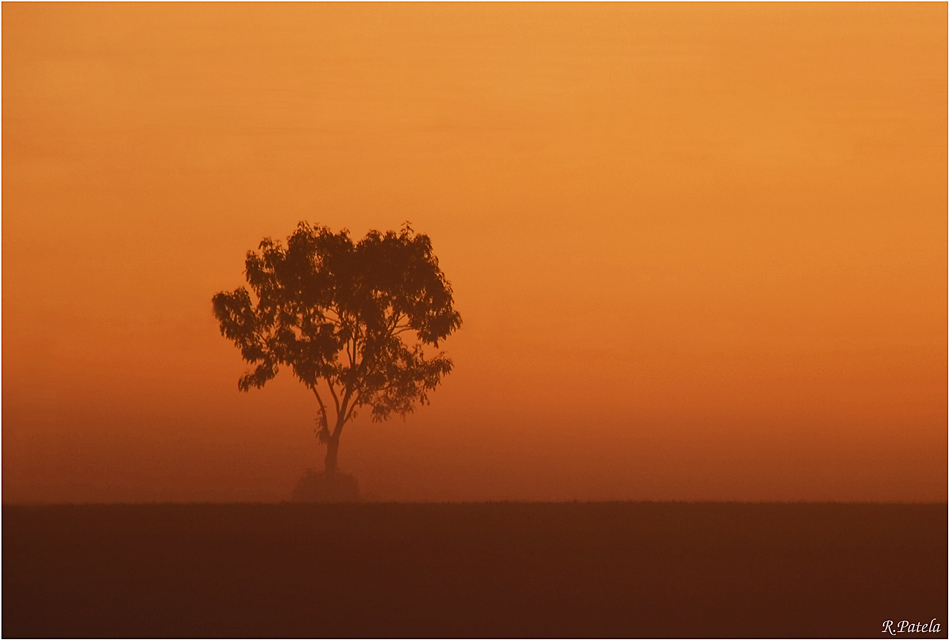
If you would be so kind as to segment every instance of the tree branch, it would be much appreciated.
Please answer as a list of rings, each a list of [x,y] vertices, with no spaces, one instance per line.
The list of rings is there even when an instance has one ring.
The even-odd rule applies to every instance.
[[[339,419],[340,411],[340,405],[338,397],[330,380],[329,377],[325,377],[331,396],[334,402],[337,416]]]
[[[318,401],[320,407],[321,431],[318,435],[318,439],[322,438],[322,433],[325,429],[326,435],[329,435],[329,430],[326,407],[315,385],[308,385],[315,395]]]
[[[349,409],[344,420],[344,423],[348,421],[352,415],[356,407],[360,405],[360,398],[362,394],[358,393],[352,404]]]

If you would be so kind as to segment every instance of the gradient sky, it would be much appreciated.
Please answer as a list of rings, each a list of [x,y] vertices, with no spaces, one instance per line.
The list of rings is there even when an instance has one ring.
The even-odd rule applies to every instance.
[[[373,425],[365,413],[343,433],[339,463],[370,494],[390,500],[947,500],[948,4],[111,4],[4,4],[2,8],[2,452],[4,501],[285,500],[306,467],[322,469],[323,451],[314,438],[315,400],[287,371],[262,390],[239,394],[236,381],[247,367],[211,317],[211,295],[243,285],[243,256],[265,236],[286,239],[300,219],[352,231],[395,229],[406,220],[431,237],[465,325],[445,346],[457,365],[431,401],[407,419]]]

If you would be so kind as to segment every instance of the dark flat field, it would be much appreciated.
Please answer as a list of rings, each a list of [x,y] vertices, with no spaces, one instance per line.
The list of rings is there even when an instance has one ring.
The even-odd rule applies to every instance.
[[[395,504],[370,503],[345,505],[253,504],[3,506],[3,637],[881,637],[884,620],[940,623],[940,634],[901,633],[899,637],[947,637],[947,505],[672,503],[565,503]]]

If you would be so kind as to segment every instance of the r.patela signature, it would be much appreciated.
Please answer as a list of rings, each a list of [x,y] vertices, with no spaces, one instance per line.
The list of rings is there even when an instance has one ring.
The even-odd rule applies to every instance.
[[[929,624],[921,622],[912,623],[907,620],[903,620],[896,623],[891,620],[884,621],[882,633],[888,633],[892,635],[903,633],[939,633],[941,628],[939,623],[936,623],[936,619],[932,619]]]

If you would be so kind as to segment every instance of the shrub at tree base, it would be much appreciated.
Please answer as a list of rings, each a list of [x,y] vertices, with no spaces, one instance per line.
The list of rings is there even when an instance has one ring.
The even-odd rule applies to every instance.
[[[292,502],[355,502],[360,500],[357,479],[352,476],[338,471],[333,473],[317,472],[311,469],[307,471],[297,484],[292,493]]]

